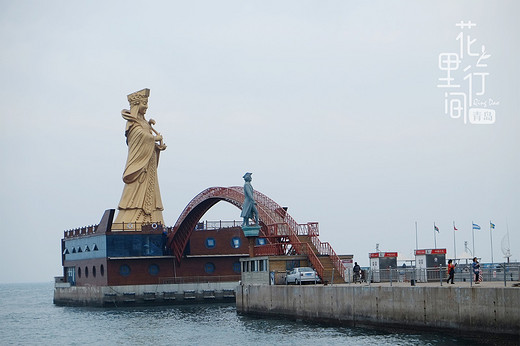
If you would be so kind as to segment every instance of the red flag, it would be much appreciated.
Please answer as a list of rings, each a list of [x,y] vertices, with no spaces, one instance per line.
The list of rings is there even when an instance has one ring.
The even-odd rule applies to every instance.
[[[455,223],[453,223],[454,232],[455,231],[457,231],[458,230],[455,225]]]

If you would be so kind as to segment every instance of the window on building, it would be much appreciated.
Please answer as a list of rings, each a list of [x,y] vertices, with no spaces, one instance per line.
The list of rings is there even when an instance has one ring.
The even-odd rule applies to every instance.
[[[264,238],[257,238],[256,241],[256,245],[265,245],[266,243],[266,239]]]
[[[240,273],[241,268],[240,263],[241,262],[234,262],[233,265],[233,271],[236,273]]]
[[[258,261],[259,265],[259,269],[257,270],[262,271],[266,271],[265,260],[260,260]]]
[[[85,252],[89,252],[90,250],[89,246],[87,244],[85,247],[85,251],[84,249]]]
[[[120,266],[119,271],[120,275],[125,277],[130,275],[131,271],[131,269],[128,265],[124,264]]]
[[[253,272],[256,271],[256,264],[255,262],[257,261],[250,261],[251,269],[249,270]]]
[[[241,240],[240,237],[233,237],[231,241],[231,247],[237,249],[235,248],[240,248],[241,244]]]
[[[85,278],[88,278],[89,274],[88,267],[85,267]]]
[[[69,282],[73,287],[75,284],[75,279],[76,281],[75,274],[75,267],[68,267],[67,270],[67,282]]]
[[[93,244],[92,249],[92,251],[98,251],[98,248],[96,244]]]
[[[104,266],[102,263],[100,266],[100,270],[101,276],[104,276]]]
[[[148,267],[148,271],[150,275],[155,276],[159,274],[159,266],[155,264],[152,264]]]
[[[96,277],[97,272],[96,274],[96,268],[94,265],[92,268],[92,273],[93,277]]]
[[[210,237],[206,238],[205,244],[208,249],[212,249],[213,248],[216,246],[216,242],[214,238]]]
[[[206,273],[211,274],[213,274],[215,270],[215,266],[214,263],[210,262],[206,263],[204,268]]]
[[[81,269],[82,268],[78,267],[78,272],[77,270],[78,274],[78,278],[81,278],[82,272],[81,274]]]

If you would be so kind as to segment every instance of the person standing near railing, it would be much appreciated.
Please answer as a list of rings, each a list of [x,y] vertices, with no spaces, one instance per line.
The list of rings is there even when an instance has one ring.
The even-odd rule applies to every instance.
[[[354,283],[361,282],[360,277],[361,268],[360,267],[356,261],[353,268],[354,276]]]
[[[475,274],[475,284],[479,284],[481,280],[480,277],[480,265],[476,257],[475,258],[474,256],[472,265],[474,276]]]
[[[451,279],[451,284],[454,284],[454,275],[456,264],[453,264],[451,258],[448,262],[448,274],[449,276],[447,282],[448,283],[449,283]]]

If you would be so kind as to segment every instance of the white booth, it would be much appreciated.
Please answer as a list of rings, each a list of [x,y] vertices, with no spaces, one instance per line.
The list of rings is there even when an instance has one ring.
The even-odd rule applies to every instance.
[[[374,253],[369,253],[370,266],[371,274],[371,278],[372,282],[390,281],[390,269],[397,269],[397,262],[398,252],[376,252]]]
[[[416,272],[417,281],[422,282],[426,282],[429,280],[440,280],[440,266],[445,270],[446,264],[446,248],[442,249],[421,249],[415,250],[415,261],[417,273]]]

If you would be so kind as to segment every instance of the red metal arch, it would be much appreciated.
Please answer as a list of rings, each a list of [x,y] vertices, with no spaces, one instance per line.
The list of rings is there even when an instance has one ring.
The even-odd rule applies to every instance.
[[[345,267],[329,243],[321,243],[318,238],[319,232],[317,223],[298,224],[282,207],[265,195],[257,191],[253,191],[259,215],[259,220],[262,227],[261,236],[284,239],[296,253],[307,255],[310,261],[322,279],[329,280],[326,268],[318,256],[326,256],[330,258],[331,263],[338,271],[339,277],[344,277]],[[168,244],[176,258],[177,262],[181,261],[183,253],[191,235],[197,224],[205,213],[218,202],[225,201],[232,204],[241,210],[244,200],[244,192],[242,187],[211,187],[201,192],[190,201],[181,214],[168,238]],[[262,246],[263,250],[259,250],[259,256],[262,251],[268,251],[262,255],[274,254],[281,254],[289,248],[279,243],[268,246]],[[302,243],[299,238],[306,235],[311,241]]]
[[[169,235],[169,245],[179,262],[193,230],[204,214],[217,203],[221,201],[225,201],[241,209],[244,201],[243,187],[212,187],[203,191],[193,198],[183,211],[173,228],[173,232]],[[254,190],[254,196],[259,214],[259,218],[264,230],[267,225],[282,223],[287,216],[284,209],[275,202],[260,192]]]

